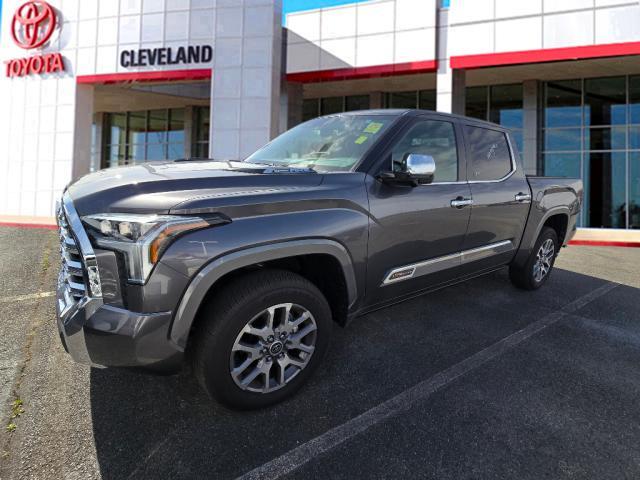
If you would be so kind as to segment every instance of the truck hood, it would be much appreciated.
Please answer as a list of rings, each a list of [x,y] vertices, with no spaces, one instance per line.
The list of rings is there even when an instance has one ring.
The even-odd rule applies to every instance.
[[[293,169],[238,162],[199,161],[195,162],[166,162],[108,169],[87,175],[69,186],[68,191],[79,214],[83,216],[100,213],[134,213],[177,214],[211,212],[220,208],[242,204],[268,203],[274,201],[273,197],[282,196],[290,197],[305,191],[317,189],[323,183],[323,176],[307,169]]]

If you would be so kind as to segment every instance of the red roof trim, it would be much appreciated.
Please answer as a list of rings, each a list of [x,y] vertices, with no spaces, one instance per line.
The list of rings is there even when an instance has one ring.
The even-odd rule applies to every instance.
[[[131,82],[160,82],[173,81],[196,80],[209,80],[212,76],[212,69],[195,69],[193,70],[157,71],[139,72],[131,72],[111,74],[106,74],[77,76],[77,84],[107,84]]]
[[[640,42],[622,43],[549,49],[485,54],[462,56],[455,56],[450,59],[451,68],[458,69],[470,69],[494,66],[498,66],[550,62],[634,55],[640,54]]]
[[[364,78],[371,78],[404,74],[423,73],[431,73],[437,70],[438,64],[436,60],[430,60],[426,61],[412,62],[397,64],[381,65],[366,67],[358,67],[337,69],[294,73],[287,74],[287,80],[291,82],[306,83]]]

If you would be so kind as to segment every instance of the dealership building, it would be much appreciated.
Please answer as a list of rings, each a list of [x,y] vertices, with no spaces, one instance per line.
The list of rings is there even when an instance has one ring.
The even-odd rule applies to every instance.
[[[587,228],[640,229],[640,3],[636,0],[337,0],[317,1],[319,8],[283,12],[282,0],[55,0],[41,1],[5,0],[2,6],[0,96],[0,215],[50,217],[66,183],[89,172],[115,166],[192,157],[242,159],[285,129],[320,115],[371,108],[417,108],[465,114],[511,127],[529,174],[581,177],[585,184],[585,205],[579,225]]]

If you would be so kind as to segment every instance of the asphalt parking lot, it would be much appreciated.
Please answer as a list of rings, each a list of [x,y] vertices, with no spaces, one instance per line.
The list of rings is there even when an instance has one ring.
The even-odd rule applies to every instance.
[[[548,285],[538,292],[520,292],[511,286],[504,271],[360,318],[344,329],[337,329],[324,367],[298,396],[271,409],[248,413],[231,413],[212,403],[187,375],[163,377],[118,370],[94,369],[72,363],[62,348],[56,332],[53,290],[57,267],[56,232],[0,228],[0,394],[2,418],[0,472],[1,479],[248,478],[428,478],[447,479],[640,478],[640,248],[571,247],[563,251]],[[10,401],[21,399],[25,413],[12,421]],[[10,421],[17,426],[12,434],[3,430]]]

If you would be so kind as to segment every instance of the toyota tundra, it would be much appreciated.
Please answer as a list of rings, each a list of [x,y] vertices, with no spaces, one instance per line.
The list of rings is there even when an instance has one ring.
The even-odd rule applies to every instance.
[[[512,133],[497,125],[464,117],[424,111],[379,110],[340,114],[314,119],[288,131],[243,161],[193,160],[144,164],[104,170],[85,176],[66,188],[58,210],[62,262],[57,295],[58,326],[63,345],[75,361],[98,366],[137,367],[164,372],[178,372],[187,365],[207,392],[224,405],[239,409],[259,408],[280,401],[297,391],[319,366],[328,347],[333,326],[413,297],[507,267],[514,286],[533,291],[547,282],[558,254],[574,235],[582,201],[582,181],[575,179],[526,176]]]

